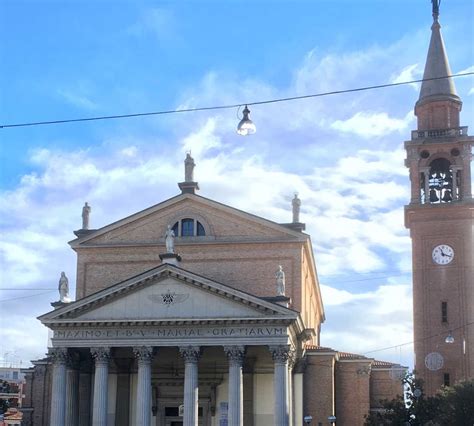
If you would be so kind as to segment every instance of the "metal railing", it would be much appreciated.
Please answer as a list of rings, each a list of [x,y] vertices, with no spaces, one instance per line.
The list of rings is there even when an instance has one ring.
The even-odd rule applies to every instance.
[[[462,126],[462,127],[443,129],[420,130],[416,130],[412,131],[411,136],[412,140],[420,139],[433,138],[442,138],[451,137],[468,136],[468,126]]]

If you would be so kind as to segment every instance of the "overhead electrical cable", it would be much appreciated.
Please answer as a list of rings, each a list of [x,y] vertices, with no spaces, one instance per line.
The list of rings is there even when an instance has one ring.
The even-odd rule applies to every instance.
[[[445,79],[449,78],[462,77],[474,74],[474,72],[467,72],[452,75],[407,81],[403,82],[391,83],[348,89],[325,92],[313,94],[280,98],[258,101],[213,106],[167,110],[149,112],[125,114],[102,116],[56,120],[29,122],[22,123],[4,124],[0,125],[0,128],[10,128],[58,124],[104,120],[151,116],[160,115],[165,115],[192,112],[231,109],[245,106],[262,105],[282,102],[286,102],[305,99],[321,97],[340,94],[357,92],[399,86],[428,81]]]
[[[413,344],[416,342],[418,342],[440,336],[441,335],[445,335],[446,331],[442,331],[442,332],[429,336],[425,337],[412,341],[388,347],[373,350],[364,352],[364,356],[366,354],[384,351],[387,350],[409,345]],[[469,322],[461,326],[449,329],[449,333],[463,328],[474,324],[474,322]]]

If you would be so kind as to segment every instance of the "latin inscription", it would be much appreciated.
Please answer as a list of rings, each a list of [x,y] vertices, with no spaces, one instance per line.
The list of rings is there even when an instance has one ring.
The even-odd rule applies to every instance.
[[[264,327],[244,327],[226,328],[154,328],[132,329],[97,329],[75,330],[54,330],[54,339],[73,340],[93,339],[148,338],[184,338],[207,337],[257,337],[280,336],[286,335],[286,328]]]

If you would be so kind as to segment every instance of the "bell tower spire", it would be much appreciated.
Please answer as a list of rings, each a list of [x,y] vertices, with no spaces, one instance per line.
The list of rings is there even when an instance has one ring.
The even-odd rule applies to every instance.
[[[415,114],[418,119],[417,130],[412,131],[411,140],[405,142],[407,157],[405,164],[410,169],[411,199],[405,210],[405,226],[409,228],[412,241],[413,281],[413,309],[415,364],[416,375],[423,379],[426,394],[432,395],[443,385],[450,385],[461,380],[472,379],[474,375],[474,289],[474,243],[473,239],[474,207],[471,186],[471,170],[473,137],[468,135],[468,127],[460,127],[461,100],[457,94],[452,79],[443,77],[450,76],[451,72],[439,24],[439,0],[432,0],[433,23],[430,44],[419,98],[415,106]]]
[[[432,0],[433,7],[432,11],[433,21],[431,28],[431,38],[424,71],[422,84],[419,98],[415,106],[415,114],[418,119],[418,130],[444,129],[454,127],[459,127],[459,114],[462,107],[462,103],[458,95],[452,78],[442,78],[453,75],[452,74],[441,32],[441,26],[439,22],[439,8],[440,0]]]

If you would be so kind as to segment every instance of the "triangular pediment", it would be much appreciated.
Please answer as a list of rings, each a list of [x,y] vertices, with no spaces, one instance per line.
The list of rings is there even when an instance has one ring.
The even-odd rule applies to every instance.
[[[123,282],[61,307],[40,317],[43,324],[49,326],[79,323],[121,323],[125,322],[164,323],[202,322],[252,320],[259,321],[266,320],[294,320],[298,318],[298,313],[279,305],[229,287],[168,264],[165,264]]]
[[[269,240],[304,241],[309,237],[305,234],[291,229],[285,226],[194,194],[182,194],[166,201],[99,229],[79,233],[80,237],[70,242],[72,247],[105,245],[140,244],[159,244],[163,242],[165,233],[168,225],[172,226],[178,221],[184,218],[192,218],[200,222],[205,229],[205,236],[197,239],[201,241],[218,241],[225,240],[230,238],[235,241],[265,241]]]

